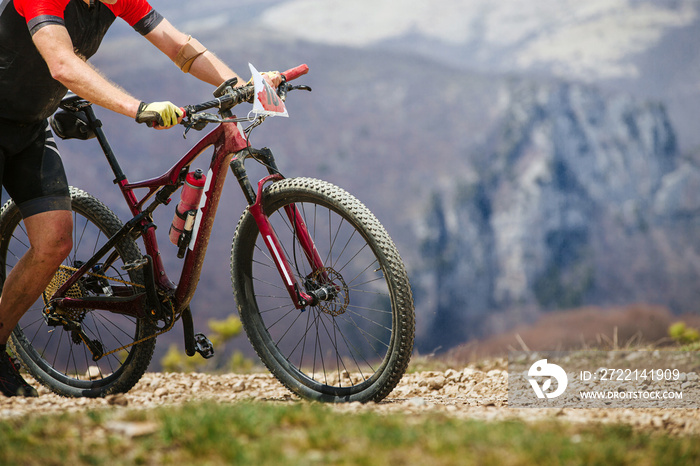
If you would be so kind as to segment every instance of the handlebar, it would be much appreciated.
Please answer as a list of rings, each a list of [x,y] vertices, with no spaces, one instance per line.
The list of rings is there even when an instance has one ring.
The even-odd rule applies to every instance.
[[[195,114],[213,108],[219,108],[221,112],[228,110],[237,105],[244,102],[252,102],[254,95],[254,88],[252,84],[235,88],[236,81],[230,80],[220,86],[215,92],[216,99],[201,103],[184,107],[185,117],[190,117]],[[298,78],[308,73],[309,67],[305,64],[303,64],[280,73],[283,81],[279,88],[283,88],[285,83]],[[284,92],[289,89],[283,89]]]
[[[301,76],[307,74],[310,68],[305,64],[303,64],[296,67],[281,73],[281,74],[285,79],[285,81],[290,81],[296,79]]]
[[[182,107],[184,114],[181,124],[185,124],[188,128],[202,129],[198,126],[204,127],[207,123],[221,121],[216,115],[203,116],[199,122],[185,121],[185,119],[190,118],[199,113],[212,108],[220,108],[219,113],[224,113],[240,103],[247,102],[252,102],[254,97],[254,87],[252,84],[235,88],[238,79],[234,78],[227,81],[217,88],[214,93],[215,99],[203,103]],[[288,82],[298,78],[308,73],[309,68],[306,64],[302,64],[281,73],[282,78],[282,82],[278,89],[278,93],[281,96],[285,95],[288,91],[296,88],[285,84]],[[155,125],[159,119],[158,115],[151,118],[141,121],[151,126]],[[302,88],[311,89],[302,86]]]

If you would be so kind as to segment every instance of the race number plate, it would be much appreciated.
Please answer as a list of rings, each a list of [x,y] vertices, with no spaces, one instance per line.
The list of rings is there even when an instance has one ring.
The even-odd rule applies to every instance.
[[[277,94],[275,90],[268,81],[261,73],[257,71],[253,65],[249,63],[249,67],[252,74],[255,92],[255,98],[252,112],[258,115],[289,117],[284,103]]]

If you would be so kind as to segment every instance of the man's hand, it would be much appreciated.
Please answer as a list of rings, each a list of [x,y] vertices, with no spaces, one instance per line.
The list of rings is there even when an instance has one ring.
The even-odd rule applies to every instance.
[[[275,88],[279,87],[282,81],[282,75],[277,71],[268,71],[259,73]],[[246,84],[247,85],[253,84],[253,79],[252,76]]]
[[[170,102],[154,102],[148,104],[141,102],[135,118],[138,123],[146,123],[150,126],[154,126],[162,128],[167,128],[177,124],[183,115],[183,111],[178,107]]]
[[[282,78],[281,74],[277,71],[268,71],[270,72],[265,72],[261,73],[263,76],[265,78],[271,83],[273,87],[277,88],[282,82]]]

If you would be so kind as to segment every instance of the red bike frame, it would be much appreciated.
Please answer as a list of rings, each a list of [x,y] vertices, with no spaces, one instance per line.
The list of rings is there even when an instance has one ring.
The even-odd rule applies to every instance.
[[[117,183],[131,212],[134,217],[97,252],[89,261],[84,264],[56,291],[51,301],[57,307],[102,309],[137,317],[144,317],[144,304],[150,290],[143,294],[126,296],[126,287],[114,286],[114,296],[79,298],[65,297],[65,293],[123,238],[134,230],[140,230],[147,254],[150,258],[155,285],[159,291],[172,299],[176,315],[186,309],[193,297],[199,280],[215,216],[221,196],[229,164],[235,173],[234,161],[242,162],[251,155],[252,150],[241,126],[232,122],[223,122],[205,136],[168,171],[159,177],[133,183],[129,182],[121,170],[100,128],[95,128],[98,139],[116,176]],[[163,265],[154,228],[150,214],[158,204],[166,204],[170,199],[159,199],[146,208],[146,201],[164,191],[169,197],[182,183],[182,174],[186,173],[193,161],[212,145],[214,150],[195,224],[195,228],[185,256],[179,282],[176,286],[168,277]],[[292,267],[264,211],[262,191],[267,184],[284,178],[274,168],[273,173],[259,181],[256,195],[247,194],[249,209],[275,262],[288,293],[298,309],[314,303],[314,298],[301,290],[295,279]],[[295,205],[284,207],[305,256],[315,271],[323,268],[323,264],[299,212]],[[294,79],[309,70],[303,65],[282,74],[289,80]],[[134,191],[138,189],[148,189],[147,193],[139,198]],[[93,109],[87,108],[87,115],[94,117]]]

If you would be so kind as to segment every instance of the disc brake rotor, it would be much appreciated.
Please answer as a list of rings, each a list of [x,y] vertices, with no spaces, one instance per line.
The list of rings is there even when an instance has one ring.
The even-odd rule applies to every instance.
[[[344,313],[349,305],[349,290],[341,274],[331,268],[322,267],[316,270],[309,278],[316,288],[326,287],[330,289],[331,299],[319,301],[316,305],[320,311],[335,317]]]

